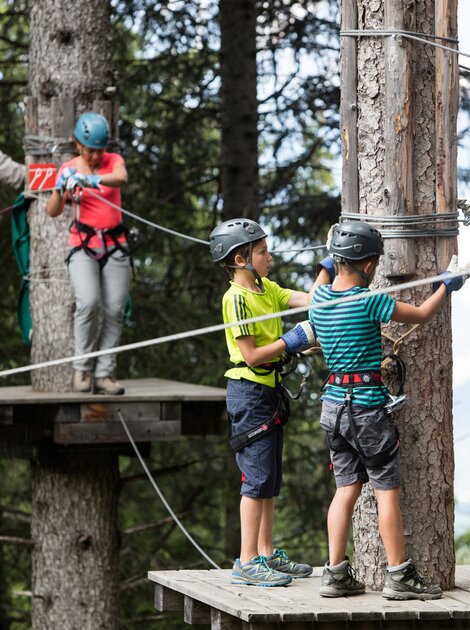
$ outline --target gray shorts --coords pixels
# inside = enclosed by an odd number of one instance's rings
[[[347,410],[343,409],[340,420],[340,435],[346,441],[342,443],[347,447],[343,450],[330,450],[330,456],[337,487],[344,487],[355,483],[359,481],[366,482],[370,480],[372,487],[379,490],[390,490],[400,486],[400,468],[398,450],[392,460],[382,466],[374,467],[366,467],[361,460],[357,451],[350,429]],[[368,408],[352,406],[352,410],[357,432],[358,440],[366,457],[371,457],[396,442],[394,421],[390,415],[386,413],[382,407]],[[323,401],[320,423],[327,437],[328,443],[332,440],[338,415],[341,405],[327,401]]]

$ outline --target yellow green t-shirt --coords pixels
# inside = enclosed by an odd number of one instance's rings
[[[278,284],[263,277],[264,292],[254,292],[233,282],[230,283],[230,287],[223,297],[222,303],[224,323],[231,323],[284,310],[288,307],[288,302],[294,290],[281,288]],[[258,322],[231,327],[225,330],[226,340],[231,362],[236,364],[244,361],[236,340],[239,336],[255,336],[255,345],[259,347],[267,345],[277,340],[282,334],[282,321],[279,317]],[[275,373],[266,374],[257,374],[247,367],[232,367],[224,374],[229,378],[237,380],[242,378],[269,386],[275,387],[276,381]]]

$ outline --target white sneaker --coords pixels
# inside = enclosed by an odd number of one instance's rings
[[[91,391],[91,381],[92,381],[90,372],[86,371],[75,370],[73,378],[73,389],[74,391],[83,393]]]
[[[125,393],[125,388],[117,381],[112,377],[107,376],[100,378],[95,378],[94,382],[94,386],[93,393],[98,394],[117,395],[121,395]]]

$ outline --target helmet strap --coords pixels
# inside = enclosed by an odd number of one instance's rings
[[[253,243],[249,242],[249,250],[247,260],[249,261],[244,265],[223,265],[226,267],[233,269],[245,269],[250,272],[254,275],[256,284],[259,286],[261,292],[264,292],[264,286],[262,280],[260,276],[254,267],[252,263],[252,255]]]
[[[346,260],[342,261],[351,269],[361,277],[366,280],[366,286],[368,287],[370,284],[372,280],[373,274],[368,274],[361,270],[356,267]]]

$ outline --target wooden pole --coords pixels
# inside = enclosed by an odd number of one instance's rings
[[[341,98],[340,102],[341,120],[342,164],[342,212],[359,212],[358,164],[357,147],[357,58],[356,37],[342,37],[341,42]],[[343,0],[342,4],[341,23],[342,30],[357,30],[357,7],[356,0]]]
[[[398,36],[382,37],[379,31],[391,28],[433,35],[435,18],[441,23],[435,29],[446,37],[454,33],[451,27],[456,9],[449,0],[384,0],[372,3],[365,0],[356,0],[359,28],[377,30],[377,36],[357,38],[357,154],[359,211],[361,215],[386,215],[400,217],[409,214],[429,215],[429,227],[434,227],[433,213],[456,210],[452,200],[455,163],[455,119],[453,114],[456,98],[450,59],[440,53],[441,61],[436,58],[436,49],[429,44],[408,42]],[[409,404],[394,416],[400,430],[401,504],[404,521],[406,557],[412,557],[419,569],[444,588],[452,587],[454,580],[453,520],[454,514],[453,483],[452,396],[452,360],[450,303],[448,299],[433,319],[409,336],[399,347],[400,355],[407,365],[408,377],[405,389]],[[392,278],[409,275],[413,278],[423,278],[434,274],[448,263],[449,239],[421,237],[414,239],[386,239],[386,251],[374,282],[374,287],[389,287]],[[371,588],[381,589],[386,561],[377,526],[377,513],[374,493],[366,483],[353,517],[355,562],[359,577]],[[419,305],[432,293],[429,285],[392,296],[401,301]],[[389,335],[398,339],[408,328],[392,323],[385,329]],[[341,74],[351,72],[342,60]],[[392,349],[385,344],[385,353]],[[348,209],[348,199],[343,204]]]
[[[413,146],[414,124],[413,59],[413,42],[398,35],[393,37],[386,37],[384,41],[385,73],[385,96],[384,113],[385,139],[383,209],[385,215],[402,216],[414,213],[413,184],[413,166],[414,150]],[[414,273],[416,269],[415,248],[413,239],[386,239],[385,246],[384,268],[383,272],[386,277],[403,277]],[[408,7],[400,0],[389,0],[384,3],[384,29],[415,30],[414,10],[412,6]]]
[[[455,212],[457,207],[457,139],[458,91],[458,58],[456,54],[436,48],[436,75],[435,79],[436,89],[436,213],[443,213]],[[435,31],[436,35],[448,38],[457,38],[457,2],[453,0],[436,0]],[[438,238],[436,252],[438,272],[445,270],[452,255],[457,253],[457,238]],[[446,41],[436,40],[450,47],[458,47]],[[440,225],[449,227],[449,223]]]

